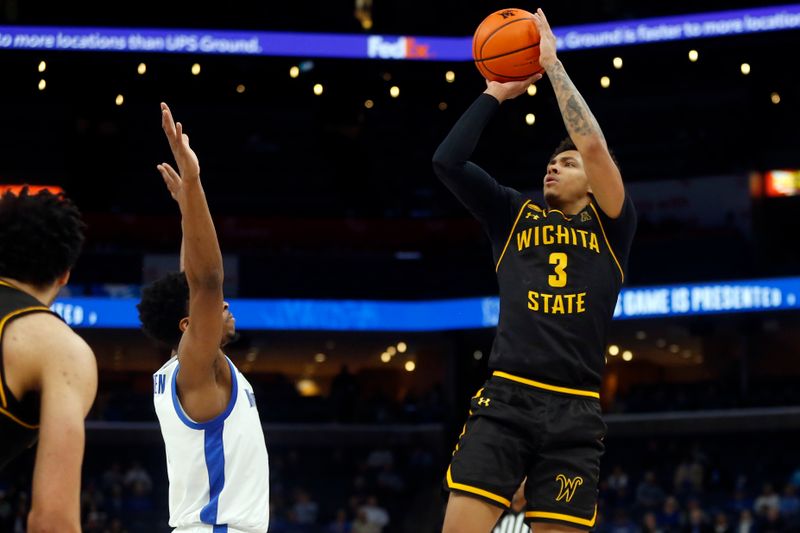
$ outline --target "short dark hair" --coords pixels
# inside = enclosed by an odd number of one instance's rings
[[[579,151],[578,150],[575,144],[572,140],[568,135],[567,137],[563,139],[555,149],[552,154],[549,160],[550,161],[556,158],[556,156],[563,152],[571,150]],[[609,149],[610,154],[612,159],[617,166],[620,167],[619,163],[613,151]]]
[[[41,287],[49,285],[75,266],[83,245],[86,226],[77,207],[61,193],[54,194],[45,189],[32,196],[26,185],[18,194],[8,191],[0,197],[0,276]]]
[[[137,307],[143,332],[149,337],[172,348],[177,348],[183,333],[179,326],[180,321],[188,315],[189,288],[185,273],[181,272],[176,272],[168,274],[149,285],[143,288],[140,302]]]

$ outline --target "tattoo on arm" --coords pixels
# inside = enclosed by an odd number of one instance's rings
[[[567,74],[562,64],[559,62],[547,72],[557,98],[564,122],[570,136],[598,136],[605,142],[600,126],[591,112],[587,104]]]

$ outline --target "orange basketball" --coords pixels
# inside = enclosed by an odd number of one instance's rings
[[[473,58],[478,69],[485,78],[494,81],[503,82],[524,80],[543,70],[539,63],[539,33],[531,12],[519,9],[504,9],[493,13],[484,19],[475,32],[473,39]]]

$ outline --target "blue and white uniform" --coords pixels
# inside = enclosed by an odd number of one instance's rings
[[[266,533],[269,523],[269,476],[268,455],[252,386],[227,357],[231,373],[231,396],[226,410],[214,419],[201,423],[191,420],[182,408],[177,392],[176,378],[180,368],[178,358],[174,357],[154,374],[154,403],[165,445],[169,487],[169,525],[180,532],[239,533]]]

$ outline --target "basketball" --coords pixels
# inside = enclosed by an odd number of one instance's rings
[[[504,9],[495,12],[484,19],[475,32],[473,39],[473,58],[478,69],[485,78],[492,81],[503,82],[524,80],[543,70],[539,63],[539,33],[531,12],[519,9]]]

